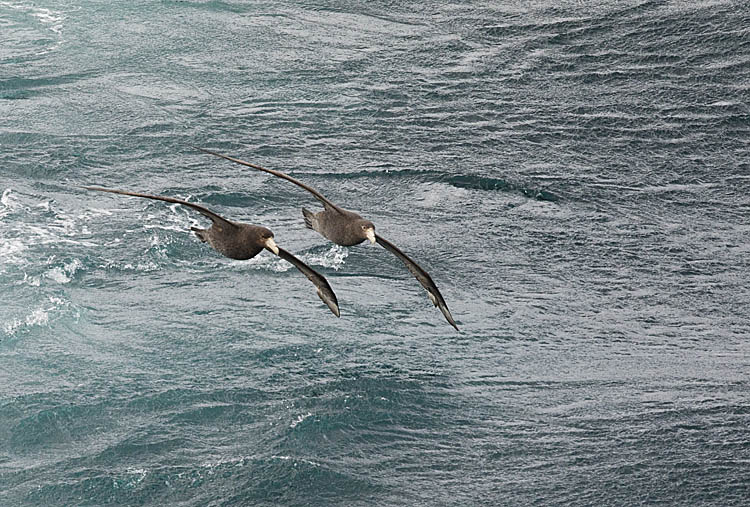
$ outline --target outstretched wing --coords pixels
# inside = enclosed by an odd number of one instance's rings
[[[255,164],[199,147],[194,147],[203,152],[249,167],[271,174],[291,182],[308,191],[320,201],[327,209],[331,209],[343,214],[343,210],[325,197],[321,193],[309,186],[296,179],[276,170],[267,169]]]
[[[197,211],[211,219],[217,226],[236,227],[233,223],[200,205],[169,197],[159,196],[152,195],[99,187],[85,186],[81,188],[89,190],[113,193],[162,201],[179,204],[189,207]]]
[[[278,256],[292,264],[310,280],[317,288],[317,293],[320,298],[330,309],[337,317],[341,317],[336,296],[325,278],[289,252],[281,248],[278,248],[279,251]]]
[[[375,239],[379,244],[397,256],[428,292],[428,295],[435,306],[439,308],[449,323],[458,331],[459,330],[440,292],[428,273],[393,244],[380,236],[376,234]]]

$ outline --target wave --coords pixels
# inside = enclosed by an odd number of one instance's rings
[[[95,504],[120,503],[142,503],[146,496],[157,503],[216,504],[216,491],[225,491],[222,500],[225,505],[268,504],[307,504],[313,499],[331,499],[330,491],[355,492],[361,498],[369,498],[380,489],[374,481],[364,479],[343,467],[336,467],[300,456],[280,454],[220,458],[206,462],[180,466],[147,463],[120,467],[104,466],[100,469],[88,469],[76,480],[50,477],[43,485],[26,492],[25,499],[29,502],[42,505],[76,503],[82,497]],[[187,445],[182,441],[174,441],[171,446]],[[159,442],[160,447],[170,443]]]
[[[11,338],[30,331],[35,328],[44,327],[49,328],[55,321],[70,313],[71,308],[73,316],[76,321],[80,316],[77,309],[75,309],[71,303],[55,296],[48,296],[48,304],[40,305],[24,315],[13,317],[0,323],[0,325],[6,337]]]
[[[90,236],[87,227],[74,217],[52,209],[49,200],[41,200],[25,195],[18,198],[11,189],[6,189],[0,198],[0,221],[7,222],[7,226],[0,229],[0,273],[6,272],[11,265],[32,266],[39,264],[37,256],[44,255],[49,259],[51,254],[47,245],[75,245],[87,247],[96,247],[96,243],[83,238]]]
[[[295,177],[313,176],[318,178],[335,179],[346,179],[369,178],[414,180],[422,182],[434,182],[443,183],[458,188],[473,190],[511,192],[520,193],[527,197],[539,200],[556,202],[563,199],[555,192],[546,188],[542,188],[530,183],[524,183],[510,179],[468,174],[449,174],[442,171],[432,170],[418,170],[406,169],[398,170],[382,169],[380,170],[367,170],[344,173],[336,173],[330,172],[318,173],[296,172]]]
[[[4,190],[0,198],[0,202],[3,206],[3,208],[0,212],[0,218],[2,218],[18,207],[18,202],[16,198],[12,195],[13,189],[9,188]]]
[[[0,262],[0,277],[7,287],[13,288],[15,295],[9,300],[0,323],[0,334],[9,337],[17,336],[38,328],[49,328],[60,318],[72,315],[74,319],[78,319],[78,310],[66,297],[59,286],[70,284],[84,267],[84,257],[77,254],[70,245],[88,247],[96,245],[84,238],[89,233],[77,219],[54,209],[50,200],[6,189],[0,198]]]
[[[345,247],[333,244],[329,249],[319,252],[311,252],[295,253],[293,254],[307,264],[313,267],[320,267],[333,269],[337,272],[345,264],[345,260],[349,254],[349,250]],[[290,263],[277,257],[270,255],[259,255],[248,261],[237,261],[231,260],[228,264],[239,269],[246,269],[248,265],[257,270],[269,270],[275,272],[286,272],[292,269],[297,269]]]
[[[70,282],[77,271],[82,267],[82,262],[76,258],[62,266],[57,266],[52,268],[46,272],[45,276],[50,279],[60,284],[66,284]]]
[[[46,326],[49,322],[49,309],[37,308],[23,318],[15,318],[3,323],[3,330],[7,336],[13,336],[21,329],[36,326]]]
[[[16,238],[3,238],[2,243],[0,243],[0,259],[3,265],[16,264],[24,261],[25,257],[21,254],[27,249],[27,247],[23,240]]]
[[[518,183],[503,179],[478,176],[473,176],[457,175],[443,178],[446,182],[458,188],[463,188],[489,191],[494,190],[516,192],[520,193],[527,197],[539,200],[556,202],[561,200],[560,196],[549,190],[528,185]]]
[[[24,52],[29,52],[33,51],[36,56],[44,55],[60,48],[64,42],[63,34],[64,22],[67,19],[65,13],[61,11],[38,6],[28,2],[8,1],[2,0],[0,3],[0,8],[6,8],[29,16],[36,26],[44,30],[52,33],[52,40],[44,43],[42,49],[34,48]]]

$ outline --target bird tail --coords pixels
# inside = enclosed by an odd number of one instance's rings
[[[315,214],[312,212],[304,208],[302,208],[302,210],[306,227],[310,229],[315,229],[314,226]]]
[[[206,239],[205,233],[208,232],[204,229],[200,229],[195,227],[191,227],[191,229],[195,234],[201,241],[202,242],[207,242],[207,237]]]

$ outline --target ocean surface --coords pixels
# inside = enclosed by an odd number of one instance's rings
[[[178,1],[0,0],[0,505],[361,506],[442,505],[747,505],[750,490],[750,6],[740,1],[284,1]],[[340,205],[359,212],[433,276],[462,332],[455,332],[397,258],[377,245],[336,246],[304,226],[300,208],[322,209],[312,196],[284,180],[198,152],[197,145],[290,173]],[[304,275],[267,251],[249,261],[227,260],[189,232],[208,221],[180,205],[82,190],[84,184],[184,198],[230,218],[271,228],[277,242],[326,276],[340,299],[341,319],[330,313]]]

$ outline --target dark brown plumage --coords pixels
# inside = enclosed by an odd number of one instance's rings
[[[372,222],[364,219],[359,215],[353,212],[345,210],[340,210],[326,209],[320,212],[315,213],[303,208],[302,210],[306,226],[314,230],[336,244],[343,246],[352,246],[374,237],[374,226]]]
[[[343,246],[352,246],[368,240],[372,243],[376,242],[397,256],[427,291],[430,299],[440,310],[446,319],[455,329],[459,330],[440,292],[428,273],[419,265],[393,244],[375,233],[375,228],[372,222],[364,219],[358,214],[339,207],[326,198],[319,192],[311,187],[279,171],[264,168],[258,165],[202,148],[196,148],[200,151],[249,167],[271,174],[291,182],[308,191],[323,204],[325,210],[315,213],[303,208],[303,213],[306,225],[333,242]]]
[[[84,186],[88,190],[99,191],[144,198],[180,204],[191,208],[210,218],[213,223],[209,229],[190,228],[200,240],[207,243],[224,256],[238,260],[245,260],[253,258],[260,253],[263,249],[267,249],[292,264],[310,280],[317,288],[318,296],[338,318],[340,313],[336,296],[325,278],[292,254],[276,245],[273,234],[269,229],[259,226],[229,221],[200,205],[169,197],[159,196],[98,187]]]

